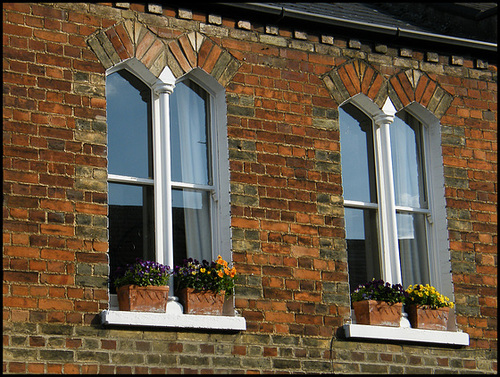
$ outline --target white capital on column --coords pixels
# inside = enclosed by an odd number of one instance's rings
[[[159,81],[158,82],[154,84],[153,89],[157,95],[166,94],[170,95],[173,91],[175,86],[175,84],[171,83],[167,83]]]
[[[394,119],[394,116],[395,115],[382,113],[377,115],[374,118],[376,125],[380,127],[381,126],[387,124],[387,125],[392,123]]]

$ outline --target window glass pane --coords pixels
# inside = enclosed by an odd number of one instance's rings
[[[411,284],[426,284],[430,283],[429,278],[429,266],[426,239],[426,223],[425,214],[397,213],[398,240],[403,282],[404,289]]]
[[[344,195],[344,199],[376,203],[375,176],[373,145],[372,122],[368,117],[351,105],[346,105],[339,110],[341,153],[342,181]]]
[[[396,205],[418,208],[426,208],[426,205],[422,165],[419,127],[413,127],[398,117],[396,117],[390,127],[391,149],[395,191]],[[416,124],[415,121],[410,123]]]
[[[145,178],[152,178],[151,150],[150,144],[151,140],[150,110],[151,106],[151,91],[145,84],[125,70],[122,70],[107,76],[106,83],[107,115],[108,135],[108,173]]]
[[[174,257],[174,265],[180,265],[184,258],[191,257],[200,261],[204,259],[210,261],[212,258],[212,245],[210,215],[210,192],[201,191],[174,189],[172,195],[173,229]]]
[[[170,98],[171,150],[172,181],[201,184],[211,184],[211,179],[209,165],[209,154],[208,113],[208,93],[193,82],[187,80],[177,84]]]
[[[149,186],[142,186],[128,185],[113,183],[108,183],[109,240],[110,270],[112,274],[118,266],[122,266],[134,262],[136,258],[151,260],[155,260],[154,245],[153,197],[153,189]]]
[[[374,278],[378,279],[381,277],[381,273],[377,232],[376,211],[369,209],[363,209],[345,208],[345,215],[346,237],[348,257],[348,261],[349,283],[351,292],[359,285],[371,280]]]

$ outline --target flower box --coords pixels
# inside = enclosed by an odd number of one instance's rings
[[[440,330],[444,331],[447,330],[447,325],[450,307],[433,308],[426,307],[417,305],[408,305],[406,309],[410,323],[413,328],[432,330]]]
[[[138,258],[133,264],[127,264],[126,268],[118,267],[115,273],[115,277],[113,283],[116,288],[119,306],[119,310],[128,311],[153,312],[165,313],[168,299],[169,289],[168,283],[172,273],[169,266],[165,266],[154,261],[144,261]]]
[[[181,304],[184,306],[184,314],[222,315],[223,308],[225,297],[233,293],[234,282],[236,274],[235,267],[230,268],[227,262],[219,255],[216,260],[211,262],[204,260],[201,262],[192,258],[184,259],[181,266],[175,266],[174,271],[175,290]]]
[[[165,313],[167,305],[169,290],[169,286],[147,286],[125,285],[117,288],[117,293],[119,306],[119,310],[129,311],[150,312]]]
[[[213,315],[222,315],[225,294],[224,290],[218,293],[211,291],[197,291],[192,288],[183,288],[176,293],[184,309],[184,314]]]
[[[399,327],[402,315],[402,308],[403,304],[401,302],[392,304],[383,301],[367,300],[353,302],[353,306],[357,324],[372,325],[384,326]]]

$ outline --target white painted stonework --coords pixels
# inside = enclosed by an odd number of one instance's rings
[[[246,323],[245,318],[236,316],[191,315],[187,314],[171,313],[157,313],[139,312],[108,310],[104,310],[101,314],[101,323],[105,325],[140,326],[147,326],[162,327],[177,328],[210,329],[239,331],[246,330]]]
[[[354,324],[347,324],[343,326],[346,338],[355,338],[402,341],[407,341],[440,344],[467,346],[469,345],[469,336],[467,333],[451,331],[425,330],[406,327],[400,327],[378,326]]]

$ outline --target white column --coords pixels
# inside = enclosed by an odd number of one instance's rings
[[[155,209],[157,212],[155,217],[156,221],[156,257],[158,262],[174,268],[173,245],[172,210],[171,172],[170,131],[169,96],[173,91],[174,87],[174,83],[166,83],[160,80],[153,87],[155,95],[153,138],[153,147],[155,159],[154,173],[155,177]],[[174,296],[173,276],[170,281],[169,301],[167,307],[167,312],[182,314],[182,306],[177,302],[178,298]]]
[[[382,235],[381,240],[382,254],[382,271],[384,280],[394,284],[402,284],[402,280],[399,255],[395,201],[393,173],[392,172],[392,164],[389,128],[394,119],[394,115],[396,111],[388,98],[383,108],[383,112],[374,117],[375,125],[375,135],[377,170],[379,182],[378,198],[379,206],[378,216]]]
[[[155,158],[154,170],[155,192],[156,226],[156,258],[159,263],[167,264],[173,267],[172,231],[171,222],[172,218],[171,207],[170,172],[170,157],[169,96],[173,90],[173,85],[159,82],[153,86],[155,94],[155,103],[153,135],[153,151]]]

